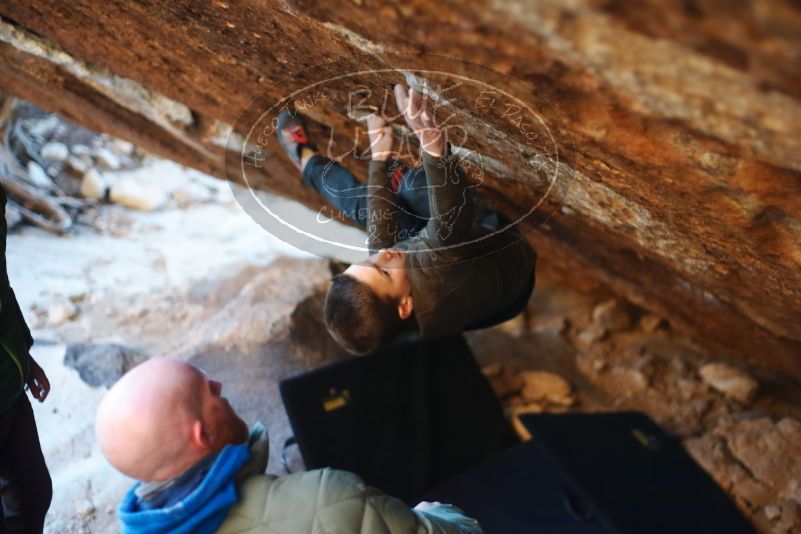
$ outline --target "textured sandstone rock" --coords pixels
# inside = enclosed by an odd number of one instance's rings
[[[639,325],[642,330],[647,333],[651,333],[655,331],[662,326],[663,322],[662,318],[653,314],[646,314],[639,320]]]
[[[597,305],[593,310],[592,316],[594,321],[601,326],[610,330],[622,330],[628,328],[631,324],[631,316],[624,303],[616,299],[611,299]]]
[[[525,314],[521,313],[513,318],[498,325],[496,328],[512,336],[519,336],[523,334],[527,331],[527,320]]]
[[[602,339],[607,335],[607,329],[596,323],[591,323],[577,333],[576,338],[577,345],[580,349],[585,350],[592,346],[596,342]]]
[[[753,518],[760,532],[791,532],[801,526],[801,521],[797,519],[798,505],[796,490],[801,471],[801,423],[797,419],[785,418],[777,422],[767,417],[745,418],[723,417],[713,430],[699,437],[686,440],[684,444],[688,451],[699,463],[735,500],[747,516],[755,514]],[[757,512],[761,512],[768,524],[761,521]]]
[[[727,396],[747,405],[751,403],[757,394],[759,387],[759,383],[749,375],[743,371],[722,363],[710,363],[700,368],[699,373],[703,380],[712,387]]]
[[[500,364],[493,364],[482,369],[483,374],[486,376],[496,396],[502,399],[518,394],[523,386],[523,380],[521,375],[507,368],[502,367]]]
[[[787,498],[797,486],[797,481],[801,474],[801,421],[787,417],[777,422],[765,418],[747,420],[725,420],[715,429],[715,433],[726,441],[731,452],[748,470],[756,479],[764,481],[779,491],[780,496]]]
[[[790,533],[798,532],[801,528],[801,504],[794,500],[789,500],[782,506],[780,518],[776,525],[776,531]]]
[[[572,389],[569,383],[562,377],[553,373],[541,371],[525,371],[521,373],[523,383],[522,392],[522,396],[525,401],[529,403],[545,402],[560,405],[568,406],[575,403],[575,399],[572,395]]]
[[[687,440],[684,444],[690,454],[716,481],[724,489],[736,488],[735,501],[748,512],[748,506],[763,506],[772,502],[773,494],[769,481],[766,483],[760,480],[754,479],[729,451],[724,440],[708,434],[701,437]]]
[[[537,318],[530,330],[538,334],[542,334],[554,336],[562,334],[569,327],[569,322],[564,316],[554,316],[552,317],[545,317]]]
[[[387,51],[432,52],[465,58],[510,75],[548,100],[570,131],[559,143],[574,146],[576,155],[558,163],[573,179],[543,211],[554,216],[529,236],[542,256],[560,267],[567,281],[581,285],[588,276],[655,313],[720,353],[801,378],[801,200],[801,14],[796,3],[781,0],[743,4],[708,0],[625,3],[620,1],[458,2],[395,4],[372,2],[289,0],[245,4],[172,2],[107,3],[93,0],[0,3],[0,87],[92,127],[130,140],[146,149],[218,176],[225,176],[225,152],[220,142],[254,98],[279,99],[275,82],[289,75],[298,86],[308,82],[298,71],[330,60],[343,60],[327,74],[372,63],[358,54]],[[512,215],[539,199],[543,185],[517,149],[525,140],[492,117],[478,117],[457,109],[457,118],[469,126],[472,145],[494,163],[484,181],[490,202]],[[301,188],[287,160],[268,152],[270,165],[256,185],[313,205],[319,202],[311,191]],[[316,127],[354,130],[339,99],[315,112]],[[395,62],[374,83],[389,84],[403,78],[391,68],[409,67]],[[426,58],[418,57],[415,66],[427,67]]]

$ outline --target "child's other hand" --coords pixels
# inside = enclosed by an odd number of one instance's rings
[[[413,130],[418,138],[424,151],[435,157],[440,157],[445,152],[445,137],[439,127],[435,124],[433,115],[426,111],[426,99],[421,93],[412,88],[407,91],[403,85],[397,84],[394,88],[396,100],[399,111],[403,114],[409,128]]]
[[[378,161],[385,161],[391,155],[392,151],[393,135],[391,127],[387,126],[385,120],[376,114],[372,114],[367,117],[368,135],[370,140],[370,144],[372,159]]]
[[[31,356],[30,361],[30,376],[27,385],[31,392],[32,396],[41,402],[43,402],[48,395],[50,390],[50,384],[45,373],[35,360]]]

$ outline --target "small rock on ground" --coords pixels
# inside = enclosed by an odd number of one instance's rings
[[[646,314],[639,320],[639,325],[642,330],[647,333],[651,333],[655,331],[661,327],[663,323],[663,319],[657,315],[651,314]]]
[[[27,167],[29,181],[35,186],[44,189],[49,189],[52,185],[52,181],[45,171],[40,165],[33,161],[29,161]]]
[[[579,348],[585,350],[589,348],[594,343],[603,339],[607,333],[607,329],[596,323],[590,323],[576,335],[576,343]]]
[[[592,316],[595,323],[612,331],[628,329],[631,325],[631,316],[625,304],[616,299],[610,299],[599,304],[593,309]]]
[[[519,336],[525,333],[527,329],[527,320],[524,312],[496,326],[496,328],[512,336]]]
[[[42,146],[40,153],[41,157],[46,161],[51,163],[58,162],[64,162],[70,156],[69,150],[65,144],[58,142],[49,142]]]
[[[123,345],[108,343],[80,343],[68,346],[64,358],[64,364],[77,371],[84,382],[93,387],[110,387],[124,374],[133,367],[147,359],[147,355]]]
[[[544,401],[559,405],[571,405],[575,402],[570,384],[562,377],[553,373],[542,371],[523,371],[521,375],[523,382],[522,395],[524,400],[529,403],[542,402]]]
[[[99,200],[105,197],[108,186],[105,180],[99,172],[95,169],[90,169],[82,175],[83,176],[80,188],[80,192],[83,197],[89,199]]]
[[[723,363],[716,362],[705,365],[699,369],[699,373],[702,379],[710,386],[726,396],[746,405],[750,404],[756,396],[759,388],[759,383],[745,372],[741,370]]]
[[[523,386],[523,380],[520,374],[503,368],[498,364],[493,364],[482,369],[483,374],[486,376],[494,392],[498,398],[503,399],[518,394]]]
[[[564,332],[568,326],[568,320],[563,316],[554,316],[552,317],[544,317],[535,319],[534,323],[531,329],[534,333],[545,335],[551,335],[555,336]]]
[[[111,201],[129,208],[144,211],[152,211],[162,206],[166,201],[166,196],[163,191],[155,187],[145,184],[139,183],[134,180],[129,179],[127,180],[122,180],[112,185],[110,191],[110,197]]]
[[[115,170],[119,169],[121,165],[120,158],[113,152],[107,148],[103,147],[96,150],[93,155],[98,164],[102,169],[109,170]]]
[[[74,318],[77,314],[78,310],[74,303],[68,299],[64,299],[53,303],[47,308],[47,323],[51,326],[58,326]]]

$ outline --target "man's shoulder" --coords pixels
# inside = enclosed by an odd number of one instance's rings
[[[278,477],[269,475],[252,475],[240,485],[239,500],[231,509],[218,534],[241,532],[294,532],[301,531],[308,526],[308,532],[323,509],[332,532],[346,532],[349,526],[361,524],[364,518],[373,515],[365,513],[376,498],[393,500],[391,507],[379,506],[383,513],[390,513],[383,519],[392,522],[410,522],[410,513],[407,507],[401,502],[386,496],[367,486],[359,476],[352,473],[328,468]],[[281,530],[285,525],[288,530]]]
[[[299,513],[330,504],[332,501],[358,497],[367,489],[361,478],[354,474],[329,468],[311,471],[279,476],[255,473],[242,480],[239,486],[240,500],[231,512],[248,516],[261,516],[266,507],[275,508],[275,513],[288,514],[294,508]]]

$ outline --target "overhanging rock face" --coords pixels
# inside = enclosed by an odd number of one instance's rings
[[[556,130],[555,141],[569,156],[559,161],[571,178],[568,187],[544,206],[554,216],[529,234],[541,256],[560,267],[568,280],[588,277],[669,318],[673,324],[720,352],[801,380],[801,14],[797,2],[770,0],[742,4],[707,0],[626,3],[606,1],[376,3],[369,0],[297,1],[123,2],[32,0],[0,3],[0,87],[93,128],[127,138],[159,154],[224,178],[227,130],[258,97],[268,104],[310,81],[297,73],[328,60],[337,62],[313,71],[329,77],[362,66],[405,69],[429,67],[433,59],[422,52],[465,58],[515,78],[515,86],[543,96],[565,128]],[[542,198],[543,180],[520,155],[528,139],[495,116],[482,122],[469,110],[455,110],[475,146],[492,162],[485,183],[489,200],[512,215]],[[300,186],[291,166],[268,150],[270,162],[257,186],[315,205],[316,196]],[[353,128],[342,102],[334,98],[311,114],[322,127]],[[372,80],[378,87],[404,79],[388,71]],[[362,55],[407,51],[406,59]],[[531,153],[549,154],[535,142]]]

